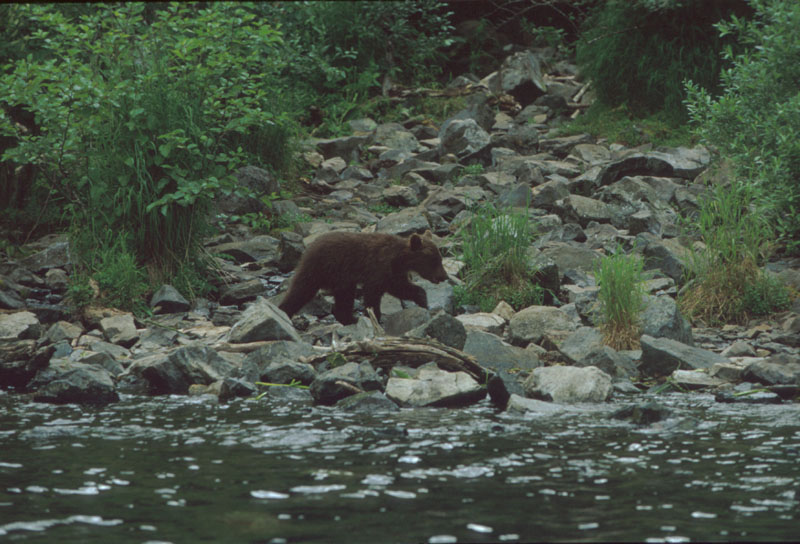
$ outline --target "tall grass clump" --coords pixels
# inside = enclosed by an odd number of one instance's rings
[[[751,184],[737,181],[726,185],[719,184],[709,188],[708,193],[701,199],[698,213],[689,223],[690,229],[704,244],[692,250],[688,263],[688,281],[678,300],[681,310],[691,321],[711,325],[726,323],[743,323],[749,316],[762,315],[788,306],[788,292],[768,276],[761,267],[769,253],[774,234],[767,215],[758,206],[759,190]]]
[[[462,259],[465,264],[465,285],[458,290],[457,298],[461,304],[476,304],[483,311],[491,311],[500,300],[505,300],[516,309],[535,304],[540,304],[543,298],[543,292],[540,286],[533,282],[535,271],[531,269],[528,263],[527,250],[533,240],[533,233],[527,213],[499,209],[490,204],[477,209],[467,225],[460,232],[462,247]]]
[[[697,80],[688,83],[688,111],[701,139],[732,161],[740,178],[748,183],[759,187],[758,197],[785,247],[791,252],[800,249],[800,140],[800,93],[797,88],[800,81],[800,2],[793,0],[751,1],[757,15],[749,20],[735,17],[716,25],[719,36],[736,36],[746,49],[739,54],[728,47],[723,50],[722,58],[733,66],[721,73],[722,96],[716,96],[716,90]]]
[[[617,350],[638,348],[641,334],[641,324],[640,315],[643,309],[645,292],[643,282],[646,278],[643,268],[644,264],[641,257],[633,255],[626,255],[619,247],[614,254],[603,257],[595,267],[595,278],[599,288],[598,295],[600,329],[604,336],[604,343]]]
[[[686,120],[686,113],[682,103],[685,97],[684,80],[691,79],[710,89],[717,89],[722,59],[718,56],[726,41],[713,29],[713,24],[732,14],[749,13],[745,0],[610,0],[600,4],[584,23],[583,32],[577,46],[577,60],[583,73],[589,77],[600,101],[609,106],[627,105],[638,117],[661,110],[677,125]]]

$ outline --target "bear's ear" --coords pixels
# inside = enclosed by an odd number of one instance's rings
[[[429,229],[425,231],[422,236],[427,239],[432,240],[433,238],[432,232]]]
[[[411,235],[409,241],[409,245],[412,251],[417,251],[421,249],[423,244],[421,237],[415,233]]]

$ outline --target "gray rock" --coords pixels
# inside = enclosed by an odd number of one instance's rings
[[[560,403],[603,402],[608,399],[612,391],[612,381],[610,376],[597,368],[590,366],[581,368],[568,366],[554,366],[550,367],[541,367],[534,370],[524,384],[525,391],[528,397]]]
[[[300,362],[302,358],[309,357],[316,355],[315,351],[310,344],[304,342],[288,341],[283,340],[279,341],[275,341],[248,354],[242,364],[241,377],[250,382],[263,381],[265,370],[270,364],[282,361]]]
[[[151,394],[187,394],[191,385],[195,384],[208,385],[231,375],[236,368],[234,364],[223,358],[214,350],[204,346],[188,346],[179,348],[168,354],[161,353],[152,355],[133,361],[121,378],[131,375],[143,378],[147,383]]]
[[[224,289],[220,296],[220,304],[225,305],[237,305],[254,300],[259,296],[264,294],[265,288],[263,281],[259,278],[255,278],[248,280],[233,284]]]
[[[225,403],[237,397],[251,397],[257,395],[258,391],[254,384],[245,380],[239,378],[225,377],[220,385],[220,389],[218,399],[220,403]]]
[[[0,290],[0,309],[5,309],[18,310],[25,307],[25,303],[17,291],[7,286],[5,288]],[[0,285],[2,285],[6,282],[0,281]]]
[[[553,415],[567,413],[575,410],[567,405],[535,399],[528,398],[515,394],[511,394],[505,410],[509,413],[518,414],[525,414],[529,413],[545,415]]]
[[[64,321],[59,321],[51,325],[46,334],[46,337],[48,341],[54,344],[62,340],[66,340],[70,341],[78,338],[83,332],[83,327]]]
[[[672,415],[672,410],[656,402],[649,401],[638,404],[634,404],[623,407],[611,414],[611,417],[615,419],[629,420],[636,425],[647,425],[665,420]]]
[[[530,205],[532,200],[532,195],[530,186],[525,183],[519,183],[508,189],[499,195],[497,199],[497,205],[503,207],[526,207]]]
[[[478,313],[458,315],[456,319],[462,323],[467,330],[474,329],[478,329],[496,335],[501,335],[507,321],[495,313],[479,312]]]
[[[116,360],[110,354],[102,352],[95,352],[90,350],[78,349],[69,353],[68,358],[71,361],[102,367],[115,377],[121,375],[125,370],[122,364]]]
[[[555,262],[562,277],[571,270],[576,270],[588,273],[593,273],[595,264],[601,257],[599,253],[582,245],[555,242],[551,242],[541,249],[542,256],[550,259]]]
[[[573,320],[562,311],[557,308],[548,306],[530,306],[516,313],[509,322],[508,331],[509,337],[512,344],[522,346],[527,344],[540,342],[545,334],[554,331],[573,331],[578,327]]]
[[[590,143],[576,143],[569,152],[569,156],[574,157],[590,165],[595,165],[607,163],[611,160],[611,153],[607,147]]]
[[[386,396],[401,406],[455,407],[469,405],[485,397],[487,390],[479,384],[468,374],[464,372],[449,372],[439,369],[433,362],[419,368],[415,375],[412,379],[392,377],[388,380],[386,387]]]
[[[414,152],[420,149],[420,145],[415,136],[398,123],[385,123],[377,126],[374,136],[374,141],[376,144],[383,145],[392,149],[397,149]]]
[[[612,210],[610,206],[602,201],[577,195],[571,195],[555,203],[554,209],[562,218],[565,222],[574,222],[585,228],[590,222],[595,221],[599,223],[606,223],[610,222],[612,214]]]
[[[335,404],[336,408],[345,411],[350,412],[370,414],[385,412],[392,412],[399,411],[398,405],[379,391],[370,391],[349,396],[342,399]]]
[[[481,150],[490,144],[490,136],[474,119],[450,119],[443,124],[439,135],[441,154],[452,153],[459,157],[463,157]]]
[[[566,183],[560,180],[552,180],[544,183],[538,186],[533,189],[533,195],[532,205],[537,208],[541,208],[550,211],[556,208],[556,202],[569,197],[569,190]]]
[[[303,241],[303,237],[298,233],[292,232],[282,232],[280,236],[280,242],[278,248],[279,257],[277,265],[278,269],[282,272],[288,272],[294,269],[298,263],[305,249],[305,245]]]
[[[756,351],[749,343],[738,340],[726,348],[719,354],[725,357],[756,357]]]
[[[34,394],[34,401],[58,404],[74,403],[79,404],[105,404],[118,401],[119,397],[115,389],[114,383],[108,371],[98,366],[64,361],[52,360],[47,370],[48,376],[46,381]]]
[[[583,367],[594,366],[611,376],[617,378],[629,378],[634,377],[639,373],[635,364],[629,357],[603,344],[603,335],[596,329],[589,327],[581,327],[565,339],[559,350],[571,366]]]
[[[0,314],[0,342],[29,339],[38,339],[41,333],[41,327],[40,322],[34,313],[24,311],[7,314]]]
[[[668,296],[647,297],[644,310],[641,315],[642,333],[657,338],[668,338],[689,346],[693,346],[693,340],[691,326],[687,320],[682,316],[673,298]]]
[[[430,337],[448,346],[461,350],[464,346],[467,334],[463,324],[453,316],[440,310],[431,320],[424,324],[409,332],[409,336],[414,337]]]
[[[259,381],[270,383],[283,384],[289,384],[294,381],[299,382],[303,385],[310,385],[317,376],[317,372],[311,364],[296,362],[284,358],[270,363],[262,372]]]
[[[37,274],[53,268],[59,268],[64,269],[71,265],[69,242],[64,241],[60,241],[52,244],[46,248],[23,259],[19,262],[22,266]]]
[[[404,236],[430,229],[430,224],[424,214],[417,208],[409,208],[393,213],[387,215],[378,222],[376,226],[376,231],[386,233]]]
[[[675,370],[670,377],[672,381],[685,389],[692,390],[703,389],[713,387],[718,387],[726,382],[711,376],[708,373],[695,370]]]
[[[361,148],[369,144],[371,137],[364,135],[354,135],[339,138],[316,141],[316,147],[325,158],[337,157],[341,157],[346,161],[358,161],[360,157]]]
[[[506,371],[531,370],[543,365],[534,351],[523,349],[506,343],[493,334],[476,330],[468,330],[466,341],[463,348],[464,352],[474,357],[481,366],[496,371],[504,370]]]
[[[685,248],[675,239],[660,239],[656,236],[650,233],[640,233],[636,238],[636,246],[641,250],[645,260],[645,270],[659,270],[677,282],[683,279],[686,267],[685,263],[689,250]]]
[[[783,353],[769,356],[767,359],[755,361],[747,365],[742,374],[742,379],[769,385],[789,384],[800,385],[800,356]]]
[[[245,343],[264,340],[290,340],[300,342],[300,338],[286,314],[276,306],[259,296],[256,301],[243,312],[241,319],[234,324],[229,333],[229,342],[234,343]]]
[[[231,257],[236,264],[241,264],[249,262],[270,261],[277,261],[279,250],[279,240],[271,236],[265,235],[259,235],[241,241],[237,241],[211,246],[211,250],[215,253],[222,253]]]
[[[50,268],[45,275],[45,283],[50,290],[57,293],[62,293],[67,290],[69,283],[69,279],[67,274],[62,268]]]
[[[528,124],[515,124],[508,132],[493,140],[494,145],[500,146],[504,148],[509,148],[522,155],[529,155],[539,152],[539,132],[536,126]]]
[[[226,195],[220,195],[214,200],[219,212],[232,215],[240,215],[259,212],[264,210],[264,203],[260,200],[260,196],[280,192],[279,182],[266,170],[253,166],[245,166],[236,171],[237,186],[244,194],[231,193]]]
[[[609,185],[624,176],[642,175],[693,179],[707,167],[710,161],[710,154],[703,148],[698,147],[692,149],[680,148],[664,151],[652,151],[645,153],[634,153],[609,164],[604,168],[600,178],[600,185]]]
[[[591,144],[592,139],[591,135],[585,133],[570,136],[551,138],[541,140],[539,147],[540,151],[550,153],[561,159],[573,154],[572,151],[577,146],[583,146],[574,154],[580,157],[580,153],[591,154],[590,150],[597,154],[602,153],[596,149],[598,148],[608,154],[608,149]]]
[[[400,336],[405,333],[428,322],[431,315],[429,310],[417,306],[413,306],[383,317],[383,327],[387,334],[391,336]]]
[[[689,370],[710,368],[717,363],[727,363],[728,359],[710,351],[695,347],[688,346],[675,340],[664,338],[657,338],[647,335],[643,335],[640,340],[642,351],[642,358],[639,370],[646,376],[668,376],[678,369]]]
[[[27,339],[23,340],[0,340],[0,389],[12,388],[19,389],[24,389],[38,371],[47,366],[48,362],[55,351],[54,345],[48,345],[37,349],[35,340]]]
[[[547,92],[547,86],[543,78],[539,60],[532,51],[524,51],[516,53],[505,59],[499,71],[489,76],[482,81],[488,85],[490,91],[497,94],[510,94],[524,107],[530,104],[539,97]]]
[[[189,310],[191,306],[189,302],[171,285],[165,284],[160,287],[153,295],[150,300],[150,306],[156,314],[173,313],[185,312]]]
[[[344,398],[360,392],[380,390],[382,384],[380,378],[371,365],[367,361],[360,364],[349,362],[319,374],[310,385],[310,391],[316,403],[323,405],[332,405]]]
[[[385,203],[392,206],[403,207],[415,206],[419,204],[419,199],[416,192],[410,186],[392,185],[384,190],[382,197]]]
[[[135,325],[133,315],[129,313],[107,317],[100,320],[100,327],[105,337],[110,343],[120,345],[127,348],[131,347],[140,337]]]

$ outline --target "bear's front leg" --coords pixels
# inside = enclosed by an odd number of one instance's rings
[[[427,309],[428,307],[427,295],[424,289],[406,280],[405,282],[395,284],[389,288],[388,292],[392,295],[402,300],[411,300],[419,306]]]

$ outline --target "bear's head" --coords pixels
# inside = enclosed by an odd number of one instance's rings
[[[439,283],[448,279],[447,273],[443,268],[441,255],[433,240],[432,234],[429,229],[423,235],[413,234],[408,238],[408,247],[406,253],[406,261],[404,264],[407,269],[415,271],[427,280],[435,283]]]

